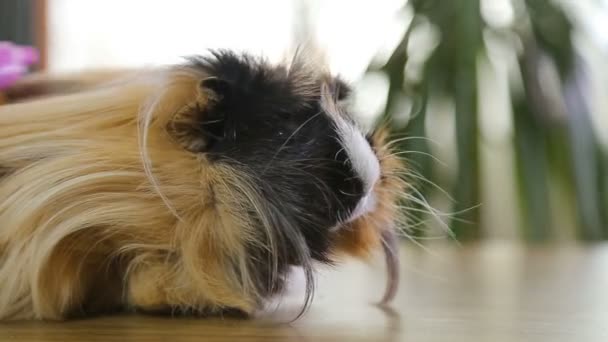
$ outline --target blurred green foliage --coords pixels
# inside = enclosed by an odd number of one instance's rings
[[[554,226],[560,215],[552,204],[550,179],[556,179],[567,192],[568,205],[577,211],[577,237],[587,240],[608,239],[608,203],[607,158],[599,143],[592,126],[587,97],[585,69],[572,42],[573,23],[559,3],[548,0],[513,0],[514,18],[510,26],[497,28],[488,24],[482,15],[481,0],[410,0],[407,5],[414,14],[412,22],[386,64],[369,69],[385,73],[389,81],[388,98],[383,120],[390,119],[398,109],[400,97],[408,97],[414,104],[406,125],[392,125],[396,137],[426,137],[425,124],[429,99],[434,95],[447,96],[453,100],[458,171],[452,192],[454,217],[449,225],[459,241],[484,237],[480,222],[480,136],[478,98],[478,57],[487,53],[488,47],[484,41],[484,33],[489,32],[499,37],[512,37],[505,40],[516,53],[523,90],[511,93],[513,130],[512,142],[515,153],[519,200],[524,218],[521,237],[529,241],[543,241],[555,237]],[[439,39],[425,63],[420,80],[409,80],[405,71],[409,59],[408,48],[413,30],[419,25],[430,23],[439,34]],[[434,181],[433,162],[427,155],[431,150],[427,139],[405,139],[399,142],[400,150],[420,153],[407,154],[410,164],[426,179]],[[556,101],[542,74],[543,63],[553,65],[558,75],[557,88],[560,101]],[[433,189],[427,184],[419,183],[420,194],[412,194],[420,199]],[[415,199],[408,207],[422,209]],[[411,234],[417,237],[424,234],[414,229]]]
[[[31,44],[33,41],[33,32],[31,22],[32,6],[32,2],[28,0],[0,0],[0,41],[11,41],[20,44]]]

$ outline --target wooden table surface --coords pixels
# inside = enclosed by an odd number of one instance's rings
[[[167,318],[132,316],[109,317],[59,323],[23,322],[0,324],[0,341],[274,341],[492,341],[579,342],[608,341],[608,245],[556,247],[524,247],[498,243],[473,246],[431,246],[427,251],[411,246],[404,246],[402,253],[403,265],[400,292],[390,311],[370,304],[381,296],[384,279],[383,263],[362,264],[351,261],[335,270],[323,270],[319,276],[317,293],[313,306],[303,318],[291,324],[285,323],[294,313],[300,291],[296,281],[289,297],[278,307],[254,320]]]

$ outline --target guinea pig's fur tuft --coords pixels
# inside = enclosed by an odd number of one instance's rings
[[[121,71],[108,78],[74,77],[65,93],[52,86],[52,93],[44,94],[45,84],[57,84],[54,78],[39,77],[16,86],[25,95],[29,86],[36,90],[36,98],[13,99],[16,103],[0,106],[0,319],[64,319],[74,316],[129,310],[152,312],[215,314],[233,309],[251,315],[269,297],[281,293],[290,266],[303,267],[308,282],[304,310],[312,299],[314,288],[314,262],[333,263],[341,253],[364,257],[380,246],[386,233],[394,234],[398,211],[397,199],[404,186],[398,175],[402,165],[392,154],[381,129],[365,136],[342,103],[351,91],[342,81],[297,59],[289,65],[272,65],[261,59],[219,50],[209,56],[192,58],[182,65],[130,72]]]

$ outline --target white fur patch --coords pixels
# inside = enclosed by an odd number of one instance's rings
[[[354,172],[363,182],[365,194],[369,194],[380,177],[380,166],[377,158],[371,147],[359,129],[357,129],[354,125],[347,122],[343,118],[337,117],[335,119],[337,131],[342,145],[348,156]]]
[[[361,131],[354,123],[348,122],[344,116],[342,108],[335,101],[332,97],[327,85],[322,86],[321,106],[334,123],[337,134],[341,144],[344,150],[347,154],[348,159],[356,176],[362,181],[364,194],[362,198],[347,220],[350,221],[355,219],[374,209],[376,205],[376,201],[373,192],[373,187],[379,179],[381,174],[379,160]]]
[[[356,207],[350,215],[346,221],[346,222],[350,222],[372,211],[376,208],[376,197],[374,192],[370,192],[361,199]]]

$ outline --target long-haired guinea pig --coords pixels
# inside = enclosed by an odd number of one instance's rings
[[[383,301],[389,301],[396,292],[397,264],[395,233],[399,198],[405,186],[399,176],[402,166],[392,153],[383,130],[364,132],[358,127],[348,106],[350,88],[323,68],[297,57],[290,63],[272,65],[263,59],[227,51],[214,51],[207,56],[190,58],[184,64],[144,71],[109,73],[61,79],[43,75],[26,80],[4,93],[8,103],[0,107],[0,319],[60,319],[120,310],[205,314],[216,314],[228,311],[252,314],[284,289],[289,268],[303,267],[307,281],[306,304],[311,301],[315,263],[331,264],[344,254],[365,258],[376,249],[385,251],[390,276]]]

